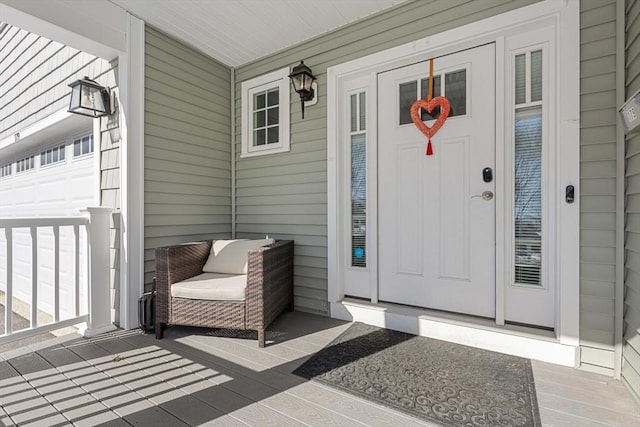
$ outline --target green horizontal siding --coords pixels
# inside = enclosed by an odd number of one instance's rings
[[[625,210],[627,221],[626,225],[625,254],[625,291],[623,356],[622,375],[636,395],[640,398],[640,135],[633,135],[627,140],[626,151],[626,203]],[[640,1],[628,1],[626,13],[626,91],[626,99],[640,89]]]
[[[155,248],[190,241],[211,238],[229,238],[231,234],[231,163],[230,72],[229,68],[147,25],[145,36],[145,122],[144,179],[145,193],[144,210],[145,284],[151,283],[155,269]]]
[[[237,231],[238,237],[257,237],[265,235],[295,240],[294,281],[295,304],[297,309],[324,314],[328,313],[327,294],[327,136],[326,71],[328,67],[390,48],[523,6],[535,2],[495,0],[471,1],[434,0],[408,2],[311,40],[236,69],[236,181]],[[291,152],[241,159],[241,97],[240,86],[243,81],[298,63],[303,58],[318,78],[318,104],[305,109],[305,119],[301,120],[300,101],[294,92],[291,96]]]
[[[581,152],[580,156],[581,178],[581,207],[580,274],[581,285],[580,308],[580,330],[581,364],[584,368],[612,375],[614,364],[615,233],[616,157],[615,49],[616,11],[615,1],[588,0],[580,2],[580,72]]]

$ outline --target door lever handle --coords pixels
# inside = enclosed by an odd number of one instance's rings
[[[477,198],[481,198],[486,201],[488,201],[492,200],[494,196],[493,192],[489,191],[484,191],[481,195],[477,195],[471,196],[471,199]]]

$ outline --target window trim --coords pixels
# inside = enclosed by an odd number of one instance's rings
[[[290,107],[289,68],[285,68],[242,82],[241,87],[241,105],[242,103],[241,116],[242,124],[241,141],[242,149],[240,157],[244,158],[286,152],[290,151]],[[258,146],[253,145],[252,119],[253,115],[253,93],[260,91],[270,90],[276,88],[279,90],[279,142],[275,143]]]

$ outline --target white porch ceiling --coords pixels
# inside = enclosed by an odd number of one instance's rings
[[[192,46],[225,64],[234,67],[248,63],[293,45],[403,2],[407,0],[109,0],[109,1],[164,32]]]

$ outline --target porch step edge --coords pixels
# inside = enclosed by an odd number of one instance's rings
[[[330,309],[331,317],[347,321],[357,321],[376,326],[469,346],[576,368],[578,364],[579,347],[562,344],[548,331],[530,331],[525,328],[487,324],[488,320],[469,317],[469,320],[462,320],[462,316],[444,314],[440,316],[420,309],[389,304],[372,304],[360,301],[345,300],[338,302],[332,302]]]

